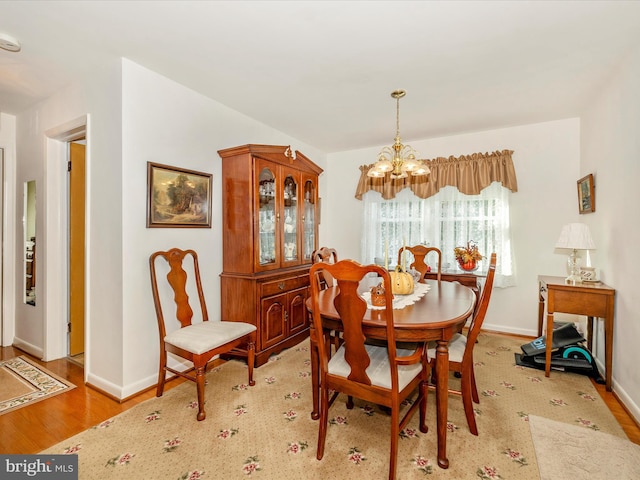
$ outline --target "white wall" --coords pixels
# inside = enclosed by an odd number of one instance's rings
[[[1,284],[2,308],[0,323],[0,345],[7,346],[12,344],[15,334],[15,291],[21,284],[16,282],[14,257],[16,253],[15,236],[11,234],[18,227],[22,228],[21,224],[16,224],[15,192],[16,184],[16,120],[15,116],[5,114],[0,112],[0,148],[4,149],[3,182],[1,192],[2,223],[1,227],[4,233],[2,251],[3,263]]]
[[[640,49],[636,49],[612,74],[610,80],[595,96],[582,117],[581,145],[582,155],[580,175],[594,173],[596,211],[580,218],[590,226],[598,251],[599,261],[595,266],[600,268],[603,281],[616,289],[613,362],[613,389],[632,412],[636,419],[640,420],[640,369],[638,369],[640,332],[640,295],[638,287],[637,254],[635,250],[640,243],[640,226],[637,221],[640,216],[637,209],[640,204],[640,190],[637,185],[640,172],[640,144],[638,140],[640,125]],[[602,322],[598,323],[598,356],[604,355]]]
[[[494,291],[484,328],[525,335],[537,335],[538,289],[537,276],[541,274],[552,275],[566,275],[566,256],[554,253],[554,246],[564,224],[578,220],[576,182],[579,177],[579,144],[580,122],[574,118],[537,124],[420,141],[408,142],[425,158],[445,157],[507,149],[514,150],[513,158],[518,181],[518,192],[511,195],[511,216],[517,280],[517,286]],[[336,248],[342,258],[360,259],[360,241],[362,225],[362,202],[354,198],[360,171],[358,166],[375,162],[380,147],[330,154],[325,180],[330,186],[328,195],[323,198],[323,228],[320,242]],[[598,266],[595,255],[592,262]]]

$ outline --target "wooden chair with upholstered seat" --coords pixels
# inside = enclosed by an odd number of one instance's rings
[[[479,398],[476,383],[474,369],[473,351],[481,328],[486,315],[493,288],[496,265],[496,253],[491,253],[489,268],[477,308],[467,331],[467,335],[460,333],[455,334],[449,343],[449,371],[460,373],[460,390],[449,389],[449,393],[457,394],[462,396],[464,409],[470,432],[474,435],[478,435],[477,427],[472,402],[479,403]],[[432,368],[432,375],[439,375],[444,373],[435,371],[436,345],[430,342],[428,353]]]
[[[419,407],[420,414],[420,430],[426,434],[427,428],[425,422],[428,372],[429,368],[425,344],[418,344],[414,350],[404,350],[396,348],[391,287],[389,273],[382,267],[375,265],[361,265],[351,260],[342,260],[335,264],[319,263],[312,265],[310,272],[312,315],[317,342],[320,368],[320,413],[317,455],[318,460],[323,458],[327,433],[328,411],[340,392],[390,409],[391,421],[391,437],[389,479],[395,478],[399,434]],[[363,318],[367,310],[367,303],[358,293],[359,283],[370,271],[383,278],[386,300],[386,309],[381,311],[381,318],[386,319],[386,333],[389,347],[365,344],[363,329]],[[330,357],[326,343],[321,337],[325,332],[319,306],[319,298],[322,291],[321,283],[324,273],[329,273],[336,283],[339,291],[333,303],[342,323],[343,331],[342,343],[335,354]],[[418,396],[400,421],[401,403],[418,389]],[[353,408],[352,402],[347,402],[347,408]],[[340,442],[339,438],[331,439],[332,443]],[[330,391],[334,392],[329,399]]]
[[[204,393],[206,368],[209,361],[216,356],[244,346],[242,353],[247,357],[249,385],[254,386],[253,373],[255,350],[256,327],[249,323],[230,321],[209,321],[200,275],[196,251],[173,248],[167,251],[154,252],[150,257],[150,266],[152,290],[159,331],[160,349],[160,363],[156,396],[162,396],[166,379],[166,372],[183,377],[195,382],[197,386],[198,409],[197,420],[201,421],[206,418]],[[188,287],[194,286],[198,296],[202,322],[192,323],[193,311],[189,302]],[[167,365],[167,353],[172,353],[193,363],[193,367],[185,371],[180,371]],[[165,285],[158,286],[157,270],[159,267],[156,260],[160,257],[168,263],[168,272],[166,276],[170,289]],[[175,322],[170,322],[173,310],[170,305],[175,305]],[[194,274],[190,282],[185,267]],[[173,303],[167,300],[168,296],[173,296]],[[191,262],[185,262],[185,257],[191,257]],[[163,265],[162,273],[167,270],[167,265]],[[163,310],[167,311],[166,319]],[[195,375],[191,374],[195,369]]]
[[[405,250],[413,256],[413,261],[409,264],[409,269],[413,268],[420,273],[420,283],[424,280],[426,273],[430,271],[426,259],[427,255],[431,252],[435,252],[437,256],[437,280],[441,282],[441,275],[442,255],[441,250],[435,247],[429,247],[422,245],[415,245],[417,246],[409,247],[405,246],[400,248],[398,252],[398,265],[402,265],[402,255]]]

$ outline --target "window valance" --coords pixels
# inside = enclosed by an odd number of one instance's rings
[[[420,176],[397,179],[391,179],[389,172],[383,177],[378,178],[368,177],[367,172],[373,165],[360,165],[361,174],[355,197],[362,201],[362,195],[368,191],[373,190],[381,193],[384,199],[393,199],[397,193],[405,188],[409,188],[418,197],[423,199],[434,195],[442,188],[446,186],[454,186],[462,193],[470,195],[479,194],[481,190],[495,182],[499,182],[513,192],[517,192],[517,183],[514,165],[512,159],[513,150],[503,150],[490,153],[477,153],[455,157],[451,156],[447,158],[442,157],[422,161],[432,170],[428,176]]]

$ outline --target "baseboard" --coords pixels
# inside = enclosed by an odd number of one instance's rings
[[[90,387],[119,402],[123,402],[141,394],[156,386],[158,379],[157,372],[156,372],[127,385],[117,385],[91,373],[88,374],[86,384]],[[183,371],[187,370],[193,367],[191,363],[187,361],[180,362],[169,358],[169,366],[176,370]]]
[[[44,357],[44,350],[41,348],[24,341],[17,337],[14,338],[12,345],[14,347],[24,351],[33,356],[37,358],[42,360]]]

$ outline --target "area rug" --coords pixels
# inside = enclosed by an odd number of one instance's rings
[[[595,430],[588,424],[585,428],[531,415],[529,422],[541,480],[574,479],[602,479],[612,477],[622,480],[640,480],[640,446],[625,439]]]
[[[80,479],[236,479],[250,477],[260,479],[341,479],[349,478],[388,479],[390,417],[375,405],[356,401],[355,409],[347,410],[344,397],[339,397],[331,409],[324,459],[316,460],[318,422],[310,419],[311,403],[309,344],[307,340],[270,360],[254,372],[256,386],[247,386],[246,366],[241,361],[231,360],[207,373],[206,402],[207,420],[198,423],[195,384],[186,382],[166,392],[163,397],[150,399],[41,453],[78,454]],[[399,444],[397,479],[422,478],[540,480],[540,476],[529,426],[529,416],[534,415],[594,429],[624,438],[623,431],[587,377],[571,373],[555,372],[547,379],[541,371],[515,365],[514,353],[520,350],[520,342],[510,337],[483,333],[479,338],[475,353],[477,383],[481,399],[476,411],[479,436],[469,433],[460,397],[449,396],[447,449],[450,466],[446,471],[437,466],[435,399],[433,391],[429,392],[427,422],[431,429],[425,435],[419,431],[417,414],[402,432]]]
[[[6,360],[0,360],[0,415],[21,407],[43,400],[76,387],[75,386],[24,356],[20,356]]]

